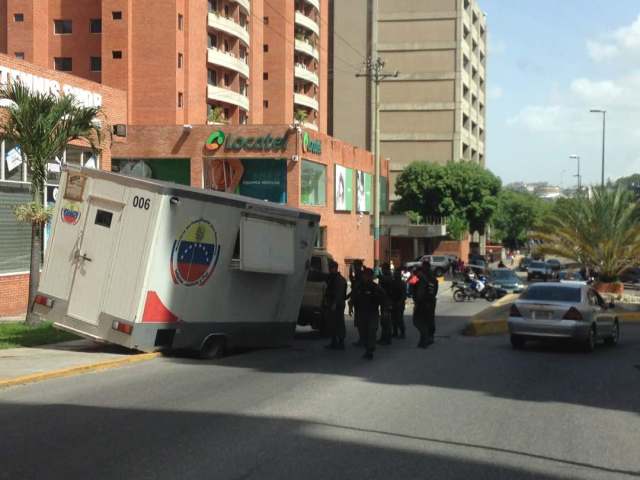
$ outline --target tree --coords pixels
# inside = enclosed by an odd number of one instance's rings
[[[437,215],[444,217],[454,217],[466,221],[472,231],[484,232],[485,227],[491,218],[497,207],[497,196],[501,188],[501,180],[478,164],[467,162],[453,162],[443,165],[424,162],[414,162],[405,169],[396,182],[396,194],[401,198],[394,203],[394,211],[399,212],[414,211],[425,217]]]
[[[492,221],[494,238],[502,242],[507,247],[514,249],[518,249],[527,242],[529,232],[540,224],[547,211],[551,208],[552,204],[545,202],[532,194],[505,189],[500,192],[498,199],[498,205]]]
[[[598,187],[593,189],[591,197],[584,195],[558,202],[539,228],[533,234],[533,238],[542,242],[538,248],[539,253],[553,255],[572,260],[594,271],[598,272],[602,281],[607,282],[616,281],[624,270],[637,264],[637,260],[640,255],[640,211],[631,193],[621,188]]]
[[[297,109],[294,113],[294,118],[297,122],[301,123],[305,122],[308,116],[308,114],[305,110],[301,109]]]
[[[619,178],[613,185],[613,186],[622,188],[631,192],[637,200],[640,200],[640,174],[634,174],[629,176]]]
[[[214,124],[219,124],[226,123],[226,119],[224,110],[221,106],[217,106],[209,110],[208,121]]]
[[[64,150],[67,144],[75,139],[87,142],[94,151],[98,151],[102,132],[98,118],[101,113],[101,108],[84,107],[71,95],[56,96],[51,93],[34,93],[19,82],[13,82],[8,85],[0,88],[0,100],[9,105],[4,111],[3,121],[0,127],[0,136],[19,145],[23,161],[26,161],[31,178],[32,203],[15,209],[19,220],[30,222],[32,226],[29,290],[27,322],[34,323],[38,320],[31,314],[39,281],[42,241],[42,228],[49,215],[43,207],[43,195],[47,173],[47,164]]]

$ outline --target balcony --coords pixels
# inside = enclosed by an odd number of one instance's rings
[[[319,112],[319,104],[316,99],[306,95],[298,93],[294,93],[294,104],[304,106],[312,109]]]
[[[304,80],[312,83],[318,86],[319,84],[319,79],[317,74],[312,71],[307,69],[307,67],[302,64],[296,64],[294,71],[295,78]]]
[[[319,12],[320,10],[320,0],[304,0],[306,3],[312,6]]]
[[[211,100],[228,103],[239,107],[247,111],[249,110],[249,98],[229,89],[210,85],[207,86],[207,98]]]
[[[208,48],[208,52],[207,59],[209,63],[228,69],[232,70],[239,73],[245,77],[249,78],[249,65],[243,60],[238,58],[232,53],[221,51],[215,48]]]
[[[230,18],[227,18],[219,14],[210,12],[208,15],[208,26],[217,30],[224,32],[237,38],[244,42],[246,45],[250,45],[250,36],[247,28],[243,27]]]
[[[312,57],[316,60],[319,60],[319,53],[317,49],[307,41],[298,39],[296,37],[294,45],[296,51],[303,53]]]
[[[320,32],[318,24],[313,20],[305,15],[301,12],[296,10],[295,15],[295,24],[306,28],[314,33],[319,36]]]
[[[233,1],[237,4],[244,8],[247,13],[250,13],[250,0],[231,0]]]

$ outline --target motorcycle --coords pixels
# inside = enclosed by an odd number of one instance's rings
[[[493,302],[500,296],[498,291],[492,284],[486,284],[483,290],[479,292],[468,283],[462,283],[454,282],[452,288],[454,301],[458,302],[471,301],[482,298],[489,302]]]

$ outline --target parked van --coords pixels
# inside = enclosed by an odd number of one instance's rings
[[[221,355],[226,347],[286,346],[292,340],[302,299],[307,270],[319,224],[319,215],[241,196],[114,174],[97,170],[70,168],[62,173],[50,240],[40,281],[38,302],[45,318],[53,321],[56,327],[93,339],[143,351],[163,349],[195,349],[209,357]]]

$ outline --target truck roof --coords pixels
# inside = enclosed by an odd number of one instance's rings
[[[230,193],[192,187],[159,180],[140,177],[127,176],[121,174],[94,169],[68,165],[62,168],[70,172],[79,172],[90,177],[113,181],[129,186],[141,187],[162,194],[190,198],[213,203],[221,203],[242,208],[252,206],[276,210],[279,215],[301,218],[306,218],[316,221],[320,221],[320,215],[306,210],[290,207],[267,201]]]

